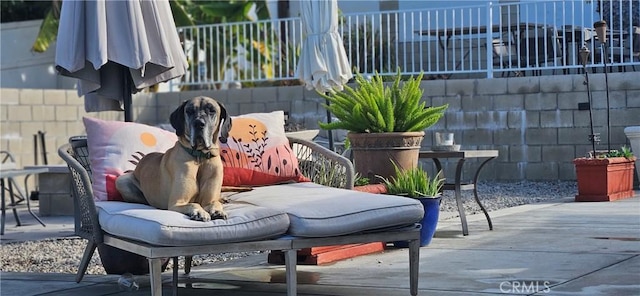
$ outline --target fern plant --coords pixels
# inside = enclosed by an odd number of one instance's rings
[[[381,178],[387,187],[387,193],[397,195],[406,195],[413,198],[432,198],[439,197],[444,183],[444,179],[441,175],[441,171],[432,178],[431,179],[425,171],[418,167],[405,170],[400,169],[393,161],[395,176],[388,178]]]
[[[392,84],[385,86],[382,76],[376,73],[370,81],[364,78],[360,73],[356,73],[355,80],[358,86],[354,89],[348,86],[341,92],[331,92],[327,94],[319,94],[330,102],[323,105],[339,120],[329,123],[319,123],[320,127],[327,130],[342,129],[357,133],[409,132],[421,131],[435,124],[443,115],[448,105],[444,105],[436,107],[427,107],[425,102],[421,100],[424,91],[419,87],[424,74],[420,73],[415,79],[412,75],[406,82],[401,82],[400,68]]]

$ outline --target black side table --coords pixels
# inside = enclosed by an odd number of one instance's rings
[[[439,158],[455,158],[459,159],[457,164],[455,176],[455,183],[445,183],[442,190],[455,190],[455,197],[458,210],[462,225],[462,231],[464,236],[468,235],[468,227],[465,213],[461,197],[461,190],[473,190],[475,200],[483,212],[487,220],[490,230],[493,230],[493,226],[489,215],[486,209],[479,200],[477,192],[477,181],[480,173],[485,164],[499,155],[498,150],[462,150],[458,151],[420,151],[419,156],[421,158],[431,158],[435,163],[437,171],[442,171],[442,166]],[[470,183],[462,183],[462,170],[465,160],[470,158],[486,158],[477,169],[472,182]]]

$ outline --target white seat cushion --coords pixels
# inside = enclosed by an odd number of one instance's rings
[[[262,207],[266,207],[289,214],[290,226],[288,232],[291,236],[310,237],[324,237],[349,234],[372,230],[401,226],[412,224],[420,221],[424,214],[423,207],[419,201],[410,198],[388,195],[367,193],[324,186],[313,183],[307,182],[256,187],[253,191],[239,193],[229,196],[230,200],[244,202]]]
[[[279,210],[261,207],[248,204],[238,204],[230,203],[225,205],[225,210],[229,216],[227,220],[218,219],[207,222],[190,220],[186,215],[173,211],[157,209],[147,205],[114,201],[96,202],[100,226],[106,232],[116,236],[145,242],[153,245],[174,246],[187,246],[207,244],[217,244],[233,242],[252,241],[276,237],[285,233],[289,225],[289,220],[287,214]]]

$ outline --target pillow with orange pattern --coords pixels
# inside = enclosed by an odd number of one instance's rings
[[[135,165],[130,162],[134,153],[139,152],[146,154],[153,152],[164,152],[175,145],[177,137],[174,133],[155,127],[139,123],[116,121],[108,121],[84,116],[83,120],[87,134],[87,143],[92,171],[92,186],[95,200],[122,200],[121,196],[115,187],[115,179],[126,171],[135,169]]]
[[[284,111],[275,111],[268,113],[252,113],[232,117],[232,127],[229,133],[226,143],[220,143],[220,153],[224,168],[223,186],[251,186],[270,185],[291,182],[306,182],[310,180],[302,175],[298,166],[298,161],[291,149],[284,130]]]

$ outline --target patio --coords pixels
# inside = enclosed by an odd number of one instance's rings
[[[616,202],[598,203],[576,203],[566,196],[554,201],[508,208],[492,212],[496,229],[492,231],[487,230],[481,214],[470,216],[472,235],[464,237],[459,233],[459,220],[454,217],[441,219],[436,236],[430,246],[422,248],[420,272],[420,294],[455,295],[519,294],[538,295],[637,295],[640,291],[637,280],[640,264],[638,244],[640,223],[636,214],[640,211],[640,192],[636,192],[636,197]],[[405,269],[406,249],[391,249],[384,252],[342,261],[328,266],[299,266],[299,295],[408,295],[408,277]],[[266,264],[266,254],[262,254],[218,264],[195,267],[190,276],[181,276],[178,293],[184,295],[285,295],[284,267]],[[74,274],[46,273],[16,273],[2,272],[0,284],[3,293],[27,295],[43,294],[60,295],[148,295],[148,278],[144,276],[135,277],[141,286],[138,292],[120,291],[117,284],[118,276],[88,275],[81,284],[74,283]],[[55,227],[51,220],[45,220],[53,231],[72,227],[72,218],[68,217],[67,226]],[[170,293],[170,272],[164,272],[164,293]],[[30,226],[24,226],[21,236],[28,239],[31,234]],[[33,230],[43,230],[38,224]]]
[[[623,295],[636,295],[640,289],[637,283],[637,273],[640,269],[637,230],[640,223],[637,219],[640,197],[637,193],[634,198],[613,203],[574,203],[571,196],[557,196],[559,200],[493,211],[495,231],[487,231],[482,216],[469,217],[473,235],[466,237],[459,235],[458,218],[444,217],[435,241],[421,256],[420,292],[454,295],[489,294],[572,294],[597,293]],[[404,295],[408,293],[408,278],[403,266],[406,262],[407,249],[391,249],[379,254],[366,256],[340,262],[330,266],[301,267],[298,272],[301,295]],[[284,293],[285,268],[266,264],[264,256],[256,255],[220,264],[198,266],[191,275],[181,277],[179,288],[180,295],[201,295],[213,292],[222,295],[279,295]],[[461,101],[457,109],[471,112],[475,121],[489,132],[491,143],[481,141],[473,146],[494,145],[494,130],[520,128],[519,144],[532,143],[546,147],[538,138],[547,137],[541,133],[529,133],[531,125],[547,128],[567,128],[559,111],[566,108],[572,114],[576,103],[564,104],[555,96],[549,101],[551,109],[530,123],[531,113],[514,112],[514,105],[505,96],[512,96],[512,83],[504,82],[505,97],[490,95],[490,106],[504,101],[507,106],[498,114],[483,108],[482,102]],[[57,294],[120,294],[116,276],[91,276],[84,283],[74,284],[71,274],[14,273],[2,272],[0,287],[6,293]],[[462,55],[454,70],[461,68],[463,72],[445,73],[435,69],[433,73],[457,75],[484,75],[492,79],[495,63],[486,48],[486,59],[465,69],[466,58],[473,57],[472,47],[456,53]],[[508,71],[533,70],[531,76],[542,70],[571,70],[554,60],[551,67],[537,63],[514,67],[514,63],[500,64],[497,68],[509,66]],[[26,226],[5,237],[3,241],[23,238],[34,239],[34,235],[50,237],[49,229],[32,230]],[[57,235],[65,235],[74,222],[66,218],[58,218],[53,229]],[[582,147],[572,141],[564,151],[538,151],[564,155],[577,153]],[[521,109],[549,110],[542,102],[529,103],[523,96]],[[149,278],[142,275],[136,279],[142,285],[137,294],[149,294]],[[512,144],[502,142],[496,133],[497,141],[509,156],[520,155],[527,157],[526,153],[511,152]],[[580,92],[581,77],[576,74],[566,92]],[[455,121],[463,121],[452,113],[443,128],[455,130]],[[630,63],[621,58],[616,65],[621,72],[636,63],[632,58]],[[164,292],[171,291],[169,275],[164,274]],[[530,177],[521,167],[522,161],[516,163],[521,178]],[[247,104],[240,104],[235,113],[246,113]],[[156,116],[163,113],[165,106],[154,106]],[[554,168],[556,175],[566,174],[566,168]],[[444,59],[438,63],[455,63],[455,52],[452,60]],[[222,100],[231,99],[236,92],[228,92]],[[461,95],[447,90],[447,94],[458,99]],[[264,108],[265,102],[259,101],[253,108]],[[545,164],[550,161],[547,154],[539,160]],[[552,158],[551,163],[562,162],[561,158]],[[566,139],[553,133],[549,138]],[[536,83],[546,85],[540,76]],[[498,121],[505,123],[502,127],[494,125]],[[526,92],[541,94],[540,89]],[[558,95],[558,88],[548,92]],[[476,138],[465,134],[467,141]],[[513,172],[514,168],[506,168],[505,172]],[[522,85],[532,81],[519,80]],[[594,54],[592,64],[598,63]],[[494,40],[486,35],[485,41]],[[487,41],[477,48],[486,47]],[[446,44],[443,56],[447,57]],[[205,79],[204,84],[213,84]],[[428,98],[435,101],[443,98]],[[283,108],[279,105],[268,108]],[[500,25],[497,32],[502,33]]]

